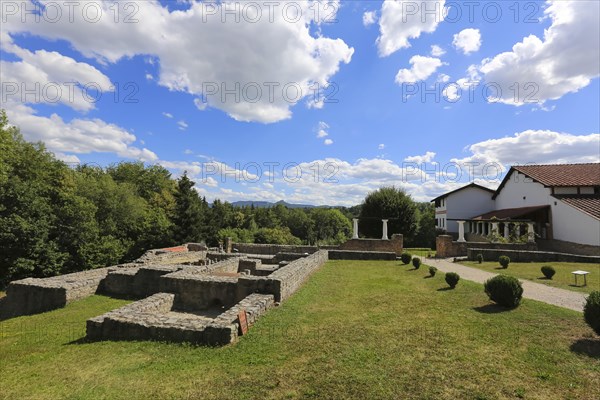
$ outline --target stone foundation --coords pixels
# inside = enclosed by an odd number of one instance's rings
[[[176,295],[167,293],[159,293],[105,314],[88,320],[86,328],[87,338],[91,340],[152,340],[176,342],[187,342],[195,344],[214,345],[224,345],[237,341],[239,325],[238,314],[242,309],[246,311],[248,324],[252,325],[258,318],[274,306],[273,296],[254,294],[248,296],[229,310],[223,312],[212,318],[201,314],[178,312],[176,306]]]
[[[340,250],[366,251],[375,252],[392,252],[399,256],[403,253],[403,235],[399,234],[393,234],[390,240],[372,239],[351,239],[337,247]]]

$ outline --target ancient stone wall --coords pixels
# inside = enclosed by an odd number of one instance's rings
[[[468,249],[471,248],[487,249],[527,251],[536,251],[538,248],[536,243],[503,243],[481,242],[461,242],[453,241],[451,235],[441,235],[436,238],[436,257],[441,258],[458,257],[467,256]]]
[[[393,252],[398,256],[402,255],[403,248],[403,235],[399,234],[393,234],[390,240],[372,239],[351,239],[337,247],[340,250],[368,251],[385,252]]]
[[[7,295],[0,311],[0,318],[6,318],[21,315],[25,315],[43,312],[63,307],[70,302],[87,297],[95,293],[108,272],[109,268],[97,269],[48,278],[29,278],[11,282],[7,288]]]
[[[187,342],[195,344],[224,345],[237,341],[239,325],[238,314],[242,309],[246,311],[247,320],[250,326],[262,315],[268,311],[274,304],[273,296],[253,294],[248,296],[228,310],[213,318],[178,312],[174,312],[176,305],[176,294],[158,293],[157,294],[94,318],[87,320],[87,338],[91,340],[155,340],[177,342]]]
[[[582,255],[600,256],[600,244],[596,246],[587,245],[564,241],[553,239],[555,240],[538,240],[538,247],[540,250]]]
[[[307,253],[311,254],[317,251],[319,247],[313,246],[302,246],[286,245],[264,244],[233,243],[233,248],[237,250],[237,252],[242,253],[251,254],[274,255],[281,252],[288,253],[293,253],[302,254]]]
[[[286,299],[290,296],[307,280],[309,276],[325,263],[328,259],[328,251],[320,250],[307,257],[302,258],[292,262],[276,271],[267,277],[278,283],[279,288],[278,293],[274,293],[276,301],[280,302]]]
[[[396,260],[397,256],[395,252],[369,251],[340,250],[329,250],[329,259],[334,260],[388,260],[392,261]]]
[[[472,261],[476,261],[477,254],[482,254],[485,261],[497,261],[501,255],[505,255],[509,257],[512,262],[575,262],[596,263],[600,263],[600,256],[590,256],[553,252],[525,250],[492,249],[476,248],[469,248],[467,251],[467,258]]]

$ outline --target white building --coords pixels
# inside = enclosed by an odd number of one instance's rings
[[[513,166],[508,172],[497,190],[486,198],[482,196],[483,190],[474,191],[471,185],[449,193],[432,200],[436,202],[436,217],[443,216],[435,226],[452,233],[460,232],[459,225],[463,225],[463,230],[467,240],[474,236],[486,236],[493,234],[509,237],[515,228],[519,230],[517,234],[529,234],[531,239],[537,238],[552,244],[562,250],[569,250],[569,246],[578,245],[600,247],[600,162],[586,164],[568,164]],[[474,211],[467,217],[464,208],[469,208]],[[524,222],[528,225],[527,229],[523,228]],[[463,197],[470,196],[468,200]]]
[[[450,234],[458,235],[459,230],[457,220],[465,220],[470,218],[475,215],[481,214],[495,209],[495,203],[492,197],[495,192],[493,190],[477,184],[472,183],[468,185],[442,195],[432,200],[435,204],[436,224],[436,229],[443,230]]]

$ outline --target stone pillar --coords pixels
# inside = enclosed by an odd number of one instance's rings
[[[232,239],[231,237],[227,237],[226,239],[225,237],[225,252],[227,253],[231,253],[232,251]]]
[[[534,224],[531,222],[529,222],[528,225],[528,242],[530,243],[534,243],[535,241],[535,237]]]
[[[464,232],[464,227],[465,221],[457,221],[459,229],[459,236],[457,241],[460,242],[466,242],[464,235],[465,231]]]
[[[384,219],[382,220],[383,224],[383,231],[382,240],[389,240],[388,237],[388,229],[387,224],[388,220],[386,219]]]
[[[508,240],[509,238],[510,233],[509,232],[509,224],[510,223],[506,222],[504,224],[504,238]]]
[[[353,234],[352,239],[357,239],[359,238],[358,233],[358,220],[359,219],[355,218],[353,220]]]

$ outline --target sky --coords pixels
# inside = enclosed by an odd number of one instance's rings
[[[28,141],[43,141],[49,150],[67,163],[109,165],[116,162],[137,160],[166,167],[176,178],[186,171],[206,199],[285,201],[304,204],[353,206],[360,203],[367,193],[390,184],[405,189],[416,201],[426,201],[473,181],[495,189],[511,164],[600,162],[600,1],[556,1],[233,1],[207,2],[187,0],[160,1],[2,0],[0,7],[0,105]]]

